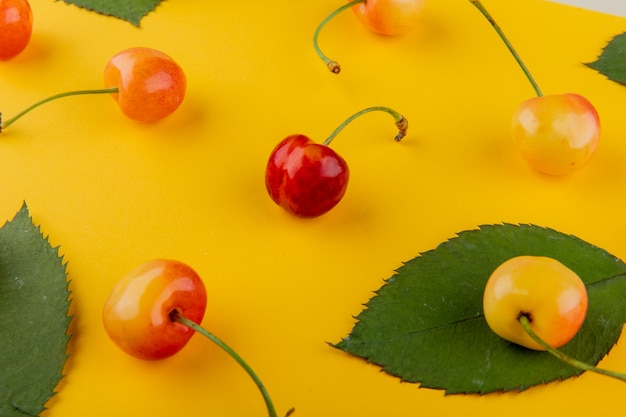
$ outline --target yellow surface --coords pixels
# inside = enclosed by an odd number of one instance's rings
[[[603,135],[598,153],[588,167],[566,178],[550,178],[531,171],[512,148],[508,133],[511,114],[533,91],[493,30],[466,0],[432,0],[427,3],[422,27],[401,38],[384,38],[368,33],[350,12],[338,16],[320,35],[320,47],[343,65],[342,75],[332,76],[313,52],[311,38],[316,25],[342,1],[166,1],[143,21],[142,28],[50,0],[31,0],[35,21],[32,42],[20,57],[0,64],[0,107],[6,118],[44,96],[63,91],[101,87],[103,66],[112,55],[131,46],[151,46],[172,55],[188,73],[188,96],[178,112],[164,122],[146,127],[126,119],[107,96],[73,97],[45,105],[9,128],[0,136],[0,218],[11,219],[26,199],[35,221],[64,254],[73,291],[71,356],[63,380],[44,417],[177,416],[265,416],[263,401],[246,374],[218,348],[197,334],[183,352],[166,361],[148,364],[125,355],[108,340],[101,324],[101,308],[114,282],[141,262],[160,256],[190,263],[203,277],[210,297],[204,324],[224,339],[256,369],[272,395],[279,415],[294,406],[298,417],[508,415],[598,415],[623,409],[624,384],[593,374],[516,393],[475,396],[449,396],[396,380],[373,366],[327,346],[350,332],[356,313],[400,264],[465,230],[487,223],[533,223],[576,235],[626,259],[626,148],[625,89],[580,64],[593,60],[611,37],[626,30],[626,20],[535,0],[485,0],[486,5],[509,36],[546,93],[578,92],[590,98],[602,117]],[[405,114],[411,124],[408,137],[399,144],[393,142],[394,126],[388,114],[367,114],[350,125],[331,145],[351,164],[351,182],[343,201],[330,213],[313,221],[293,218],[276,206],[266,194],[263,181],[265,162],[275,144],[290,133],[304,133],[321,142],[346,116],[371,105],[388,105]],[[602,363],[605,368],[626,371],[626,347],[620,342]]]

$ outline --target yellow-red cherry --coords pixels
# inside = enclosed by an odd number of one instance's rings
[[[24,50],[28,44],[31,38],[33,22],[33,14],[28,0],[0,0],[0,60],[7,60],[13,58]]]
[[[177,353],[186,345],[195,332],[191,328],[173,320],[173,314],[181,315],[196,323],[200,323],[204,317],[207,300],[206,288],[199,275],[189,266],[179,261],[164,259],[157,259],[142,264],[123,277],[113,288],[104,306],[102,315],[104,327],[111,340],[123,351],[139,359],[150,360],[164,359]]]
[[[424,0],[365,0],[354,5],[352,8],[358,19],[370,30],[378,34],[385,35],[400,35],[406,33],[417,26],[418,22],[421,17],[425,2]]]
[[[530,166],[543,173],[553,175],[561,175],[568,174],[585,166],[595,154],[600,140],[600,122],[598,113],[589,100],[578,94],[565,94],[534,97],[522,103],[514,113],[512,125],[512,133],[514,141],[520,153]]]
[[[289,212],[300,217],[317,217],[327,212],[337,205],[346,192],[349,178],[349,169],[346,161],[328,146],[316,143],[305,135],[295,134],[283,139],[271,152],[266,168],[265,177],[266,189],[274,202]]]
[[[587,292],[584,283],[576,273],[554,258],[541,256],[517,256],[506,261],[495,269],[486,283],[483,301],[483,312],[488,325],[499,336],[509,341],[534,350],[546,350],[528,334],[519,321],[522,316],[527,318],[533,331],[552,348],[558,348],[570,341],[578,332],[586,317],[588,302]]]
[[[123,51],[113,56],[105,66],[104,75],[104,83],[106,88],[113,88],[117,87],[119,91],[111,94],[118,103],[122,112],[128,117],[134,120],[148,123],[157,121],[164,118],[174,112],[180,105],[185,97],[186,89],[186,76],[181,67],[168,55],[160,51],[144,47],[135,47]]]

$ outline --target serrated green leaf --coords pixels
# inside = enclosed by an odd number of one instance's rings
[[[596,70],[611,80],[621,84],[626,84],[626,33],[623,33],[612,38],[604,48],[601,54],[596,61],[585,64],[588,66]]]
[[[41,413],[62,377],[62,369],[67,358],[68,328],[71,319],[68,315],[70,300],[65,266],[57,248],[53,248],[32,221],[25,203],[15,217],[0,229],[0,352],[0,417],[13,417],[36,416]]]
[[[357,322],[349,335],[333,346],[381,366],[383,370],[406,381],[419,383],[423,387],[446,390],[446,394],[523,390],[535,385],[579,375],[582,371],[563,363],[548,353],[529,350],[504,340],[491,331],[482,314],[482,300],[485,283],[498,265],[513,257],[521,255],[549,256],[558,260],[578,274],[587,286],[589,299],[588,313],[584,324],[574,339],[560,349],[565,353],[586,363],[597,364],[618,340],[626,315],[626,265],[611,254],[577,238],[537,225],[483,225],[477,230],[461,232],[458,236],[407,262],[379,289],[357,318]]]
[[[62,0],[66,3],[71,4],[103,15],[115,17],[119,19],[124,20],[138,27],[143,17],[155,9],[163,0]]]

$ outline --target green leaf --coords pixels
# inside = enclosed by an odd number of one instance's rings
[[[139,27],[142,18],[155,9],[160,4],[162,0],[64,0],[64,2],[104,15],[115,17],[128,22]]]
[[[359,315],[351,334],[333,346],[382,366],[384,371],[405,381],[419,383],[423,387],[446,390],[446,394],[523,390],[535,385],[578,375],[581,371],[562,362],[548,353],[529,350],[504,340],[491,331],[482,314],[482,300],[485,283],[498,264],[520,255],[548,256],[558,260],[578,274],[588,287],[589,304],[587,317],[578,334],[561,349],[565,354],[587,363],[596,365],[618,340],[626,315],[626,264],[605,251],[575,237],[536,225],[483,225],[477,230],[461,232],[458,236],[407,262],[380,288]]]
[[[25,203],[15,217],[0,229],[0,352],[0,417],[38,416],[45,408],[45,404],[52,395],[62,376],[62,369],[67,358],[68,328],[71,319],[68,315],[69,293],[65,265],[58,253],[58,248],[53,248],[32,221]]]
[[[588,66],[596,70],[607,77],[611,80],[621,84],[626,84],[626,33],[621,34],[616,36],[609,41],[596,61],[585,64]]]

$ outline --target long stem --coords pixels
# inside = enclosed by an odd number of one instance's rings
[[[181,315],[176,309],[170,315],[171,320],[182,324],[201,334],[216,344],[235,360],[249,375],[257,386],[261,393],[265,401],[269,417],[277,417],[275,409],[269,394],[267,390],[260,379],[249,365],[231,348],[224,342],[215,335],[203,327]],[[293,410],[290,410],[287,415],[291,414]]]
[[[325,145],[329,145],[335,137],[339,133],[351,122],[358,117],[366,113],[374,111],[382,111],[388,113],[393,117],[399,132],[395,137],[395,141],[401,141],[406,135],[408,128],[408,120],[403,115],[388,107],[382,106],[376,106],[372,107],[366,108],[354,114],[348,118],[335,129],[327,138],[323,143]]]
[[[332,19],[337,15],[347,9],[357,4],[366,1],[364,0],[355,0],[343,5],[334,11],[330,14],[319,24],[314,33],[313,40],[313,46],[317,54],[323,61],[332,73],[339,74],[341,70],[339,63],[327,57],[321,50],[318,45],[318,38],[319,34],[324,26]]]
[[[525,315],[521,315],[519,320],[522,326],[529,335],[529,336],[550,353],[562,361],[572,366],[585,371],[589,371],[615,378],[626,382],[626,374],[606,370],[593,366],[570,357],[549,345],[534,332],[530,325],[529,317]]]
[[[56,94],[41,100],[35,103],[23,110],[19,113],[5,121],[2,121],[0,113],[0,132],[4,129],[8,127],[12,124],[31,111],[44,104],[57,99],[69,96],[78,95],[103,94],[110,94],[119,92],[119,87],[112,87],[112,88],[85,90],[72,91]]]
[[[483,5],[480,0],[469,0],[481,13],[489,22],[495,30],[515,59],[538,96],[540,97],[544,95],[531,73],[502,30],[491,15]]]

